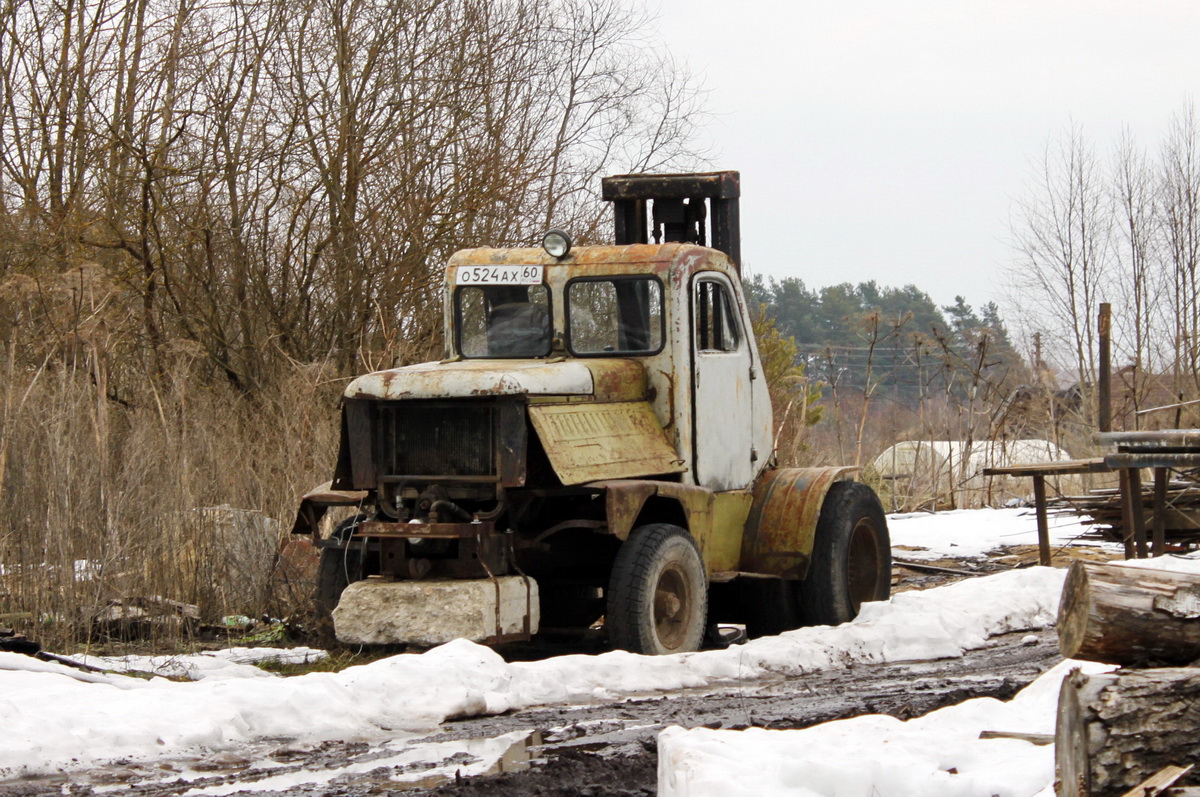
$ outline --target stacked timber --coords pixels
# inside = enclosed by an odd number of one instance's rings
[[[1121,665],[1115,672],[1089,676],[1076,669],[1063,681],[1059,699],[1056,729],[1056,791],[1059,797],[1123,797],[1128,794],[1196,795],[1200,790],[1151,785],[1154,781],[1181,786],[1200,783],[1188,770],[1200,757],[1200,667],[1194,666],[1200,658],[1200,576],[1170,571],[1077,562],[1073,564],[1065,582],[1058,618],[1059,645],[1065,657]]]
[[[1080,516],[1084,525],[1091,526],[1094,537],[1119,542],[1124,539],[1124,524],[1119,489],[1095,489],[1085,495],[1067,496],[1051,503],[1050,508],[1073,512]],[[1164,514],[1165,539],[1169,544],[1194,547],[1200,544],[1200,483],[1190,479],[1172,479],[1168,484]],[[1153,518],[1153,494],[1150,484],[1143,483],[1141,494],[1146,526],[1150,528]]]

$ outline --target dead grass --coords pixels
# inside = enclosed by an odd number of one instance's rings
[[[197,379],[185,365],[163,380],[128,381],[114,394],[88,376],[90,369],[4,370],[0,364],[1,392],[22,397],[9,402],[3,441],[9,453],[0,496],[0,615],[14,618],[7,624],[55,646],[85,643],[92,629],[91,619],[113,599],[159,597],[199,606],[201,622],[211,623],[228,614],[298,616],[307,610],[307,590],[278,578],[280,544],[288,534],[298,495],[328,478],[336,451],[338,384],[319,366],[283,370],[272,388],[252,399],[221,383]],[[186,623],[149,622],[149,633],[177,640],[188,636]]]

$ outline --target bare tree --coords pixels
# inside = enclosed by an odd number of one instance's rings
[[[1035,311],[1037,322],[1060,342],[1067,364],[1082,387],[1091,383],[1095,374],[1095,332],[1090,318],[1104,292],[1111,230],[1108,199],[1104,178],[1092,147],[1085,140],[1078,126],[1072,126],[1056,146],[1047,146],[1031,197],[1022,202],[1013,232],[1019,259],[1013,270],[1014,282]]]

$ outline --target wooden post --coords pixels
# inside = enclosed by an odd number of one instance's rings
[[[1098,328],[1099,355],[1098,392],[1098,428],[1101,433],[1111,431],[1112,420],[1111,415],[1111,303],[1101,303],[1099,307]]]
[[[1045,483],[1045,475],[1038,473],[1033,475],[1033,482],[1035,498],[1035,509],[1038,535],[1039,555],[1039,563],[1043,566],[1051,566],[1051,554],[1049,542],[1049,535],[1047,511],[1047,503]]]
[[[1133,524],[1133,536],[1135,544],[1137,558],[1149,558],[1147,539],[1145,517],[1142,495],[1140,468],[1133,467],[1127,469],[1129,473],[1129,478],[1128,482],[1130,507]]]
[[[1158,557],[1165,555],[1165,529],[1166,495],[1168,486],[1169,472],[1168,468],[1154,468],[1154,486],[1152,532],[1153,536],[1153,556]]]
[[[1123,530],[1122,539],[1124,547],[1124,559],[1135,559],[1134,542],[1134,524],[1132,512],[1132,503],[1130,499],[1129,468],[1119,468],[1118,471],[1120,500]]]

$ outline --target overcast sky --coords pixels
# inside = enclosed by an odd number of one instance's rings
[[[662,35],[672,52],[703,77],[715,117],[704,132],[718,153],[712,166],[742,171],[743,258],[750,271],[776,277],[797,276],[811,287],[875,279],[882,285],[915,284],[944,305],[960,293],[975,306],[1003,296],[1004,267],[1011,262],[1009,219],[1014,201],[1026,194],[1034,164],[1074,121],[1105,156],[1126,123],[1140,143],[1155,149],[1172,116],[1196,96],[1200,77],[1200,3],[1193,0],[798,0],[646,0],[658,10]]]

